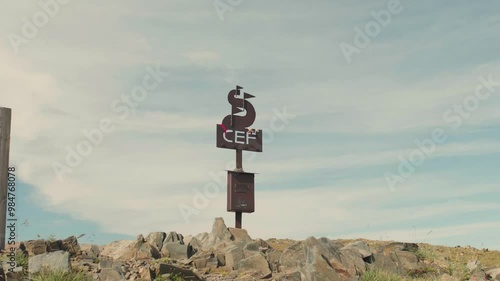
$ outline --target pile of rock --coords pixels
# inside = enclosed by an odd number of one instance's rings
[[[141,234],[134,240],[116,241],[104,246],[90,245],[79,245],[75,237],[54,241],[34,240],[21,243],[17,253],[29,255],[28,274],[34,274],[45,268],[59,271],[82,270],[95,280],[205,280],[209,281],[222,280],[258,280],[262,279],[282,281],[356,280],[368,270],[377,269],[396,274],[406,275],[410,272],[417,273],[427,271],[432,267],[432,272],[444,280],[457,280],[456,277],[448,275],[446,269],[420,261],[417,257],[418,244],[409,243],[391,243],[375,248],[360,240],[348,243],[324,238],[310,237],[303,241],[294,242],[281,249],[276,249],[264,240],[251,238],[246,230],[227,227],[221,218],[216,218],[211,232],[186,237],[176,232],[151,232],[145,239]],[[500,268],[484,272],[478,262],[472,262],[468,264],[472,280],[500,280]],[[18,267],[15,271],[0,275],[5,280],[21,280],[23,269]],[[4,273],[8,265],[3,264]]]

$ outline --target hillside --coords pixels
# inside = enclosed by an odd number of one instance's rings
[[[16,248],[4,253],[0,280],[82,280],[152,280],[156,281],[169,280],[205,280],[209,281],[222,280],[294,280],[298,281],[357,280],[363,281],[374,280],[441,280],[445,281],[464,280],[500,280],[500,252],[468,247],[450,247],[390,241],[352,240],[337,240],[310,237],[302,241],[296,241],[288,239],[252,239],[246,230],[227,227],[221,218],[216,218],[210,233],[201,233],[195,236],[187,236],[174,232],[155,232],[145,236],[139,235],[136,240],[126,240],[116,241],[103,246],[84,244],[80,245],[75,236],[60,240],[33,240],[21,242]]]

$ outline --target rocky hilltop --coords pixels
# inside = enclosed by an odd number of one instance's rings
[[[116,241],[103,246],[83,244],[79,244],[75,236],[62,240],[33,240],[22,242],[16,248],[14,258],[12,252],[3,253],[3,261],[0,273],[0,280],[135,280],[171,281],[188,280],[262,280],[290,281],[391,280],[441,280],[446,281],[477,280],[500,280],[500,252],[458,246],[453,248],[412,243],[371,241],[365,240],[337,240],[310,237],[302,241],[296,241],[284,239],[252,239],[246,230],[227,227],[221,218],[216,218],[210,233],[202,233],[195,236],[187,236],[174,232],[155,232],[145,236],[139,235],[136,240],[128,240]]]

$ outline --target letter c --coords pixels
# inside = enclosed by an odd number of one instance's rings
[[[227,133],[229,132],[233,132],[233,130],[227,130],[227,131],[223,133],[223,137],[225,141],[232,143],[232,141],[227,139],[226,136]]]

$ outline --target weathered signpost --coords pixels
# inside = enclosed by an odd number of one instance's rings
[[[254,96],[247,93],[242,92],[242,87],[236,85],[236,89],[231,90],[228,95],[228,101],[231,105],[231,114],[226,116],[223,120],[221,124],[217,124],[216,130],[217,136],[216,144],[218,148],[236,149],[236,168],[232,171],[228,171],[227,180],[227,212],[235,212],[235,228],[242,228],[242,213],[251,213],[255,211],[255,194],[254,173],[243,172],[242,154],[243,150],[257,152],[262,152],[262,131],[248,128],[255,122],[256,114],[254,107],[247,99],[254,98]]]
[[[0,107],[0,250],[5,250],[6,216],[7,193],[9,160],[10,140],[11,116],[11,109],[7,108]]]

